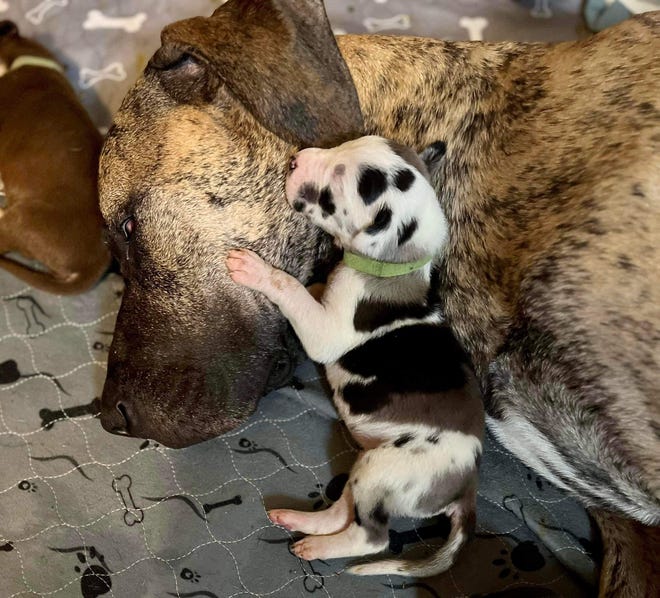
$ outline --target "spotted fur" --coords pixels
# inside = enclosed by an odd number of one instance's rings
[[[296,279],[266,264],[252,252],[231,251],[227,263],[233,280],[265,294],[285,313],[309,355],[324,363],[336,406],[348,428],[364,449],[349,477],[346,494],[330,512],[341,510],[337,518],[323,512],[323,537],[308,537],[294,545],[294,552],[305,559],[363,555],[379,551],[387,546],[389,516],[425,517],[442,513],[453,515],[449,542],[436,553],[422,561],[385,561],[352,569],[359,574],[386,573],[421,576],[437,574],[449,568],[469,534],[474,515],[478,467],[484,423],[483,407],[469,359],[441,317],[433,298],[431,264],[411,273],[388,279],[360,272],[342,263],[333,270],[322,298],[317,302]],[[312,148],[299,152],[291,161],[285,189],[291,207],[303,202],[302,212],[346,249],[380,261],[401,262],[441,255],[447,240],[442,232],[446,222],[434,191],[424,173],[407,164],[403,153],[381,138],[370,135],[327,150]],[[321,534],[312,514],[279,510],[269,513],[272,519],[290,530]],[[304,192],[311,187],[324,189],[337,207],[330,212]],[[414,216],[420,224],[410,231],[403,245],[397,228]],[[353,511],[352,521],[344,520]]]

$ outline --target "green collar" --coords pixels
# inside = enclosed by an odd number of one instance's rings
[[[15,70],[24,66],[32,66],[52,69],[62,73],[63,71],[62,66],[53,60],[43,57],[28,55],[22,55],[13,60],[9,70]]]
[[[380,261],[360,255],[344,251],[343,262],[349,267],[360,272],[374,276],[384,278],[405,275],[420,269],[430,262],[432,258],[428,256],[413,262],[401,263],[396,263]]]

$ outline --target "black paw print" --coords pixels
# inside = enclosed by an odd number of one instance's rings
[[[546,562],[537,545],[532,541],[523,541],[518,544],[512,549],[510,555],[508,549],[502,549],[499,553],[503,556],[492,561],[493,564],[502,568],[499,573],[499,578],[503,579],[510,576],[515,580],[519,580],[519,571],[535,571],[540,570],[544,566]]]
[[[290,381],[290,386],[294,389],[299,391],[304,389],[305,387],[304,383],[299,379],[295,377]]]
[[[194,583],[198,583],[201,577],[196,571],[191,570],[187,568],[183,568],[179,576],[186,581],[190,581]]]
[[[533,481],[539,491],[543,492],[547,488],[551,487],[549,483],[543,477],[536,474],[530,470],[527,474],[528,481]]]
[[[325,505],[327,501],[331,502],[335,502],[340,498],[346,483],[348,480],[348,473],[342,473],[333,477],[323,492],[323,484],[316,484],[317,490],[308,493],[308,497],[312,499],[319,499],[314,502],[313,507],[314,510],[318,510]]]
[[[139,449],[142,450],[149,448],[158,448],[160,445],[156,442],[152,440],[146,440],[140,445]]]
[[[33,492],[37,492],[37,485],[34,483],[27,480],[22,480],[18,485],[19,490]]]
[[[79,551],[76,555],[82,566],[75,566],[75,571],[82,574],[80,581],[83,598],[96,598],[111,591],[112,584],[111,579],[105,567],[99,564],[90,564],[85,554]],[[97,558],[100,562],[104,561],[102,555],[97,555],[94,548],[90,546],[89,553],[90,558]]]

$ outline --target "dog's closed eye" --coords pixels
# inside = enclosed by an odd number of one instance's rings
[[[129,242],[131,238],[135,228],[135,221],[133,216],[129,216],[122,221],[120,225],[120,228],[126,242]]]

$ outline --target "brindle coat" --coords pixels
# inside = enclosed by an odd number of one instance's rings
[[[606,545],[601,595],[622,596],[653,595],[658,573],[653,557],[660,552],[658,529],[640,524],[660,524],[660,117],[659,12],[642,15],[583,41],[556,45],[456,43],[410,37],[344,36],[338,53],[320,1],[229,1],[210,18],[181,21],[163,31],[163,44],[123,104],[105,146],[101,168],[101,202],[115,255],[120,259],[127,284],[110,356],[102,416],[104,427],[181,447],[233,428],[251,412],[263,390],[286,379],[297,352],[274,306],[231,282],[222,266],[229,247],[249,246],[274,265],[308,282],[331,257],[331,246],[283,201],[283,173],[294,146],[329,144],[364,132],[383,135],[420,149],[440,139],[448,148],[441,167],[432,174],[450,226],[450,246],[440,266],[441,299],[451,326],[471,354],[487,398],[491,429],[523,460],[594,508]]]

